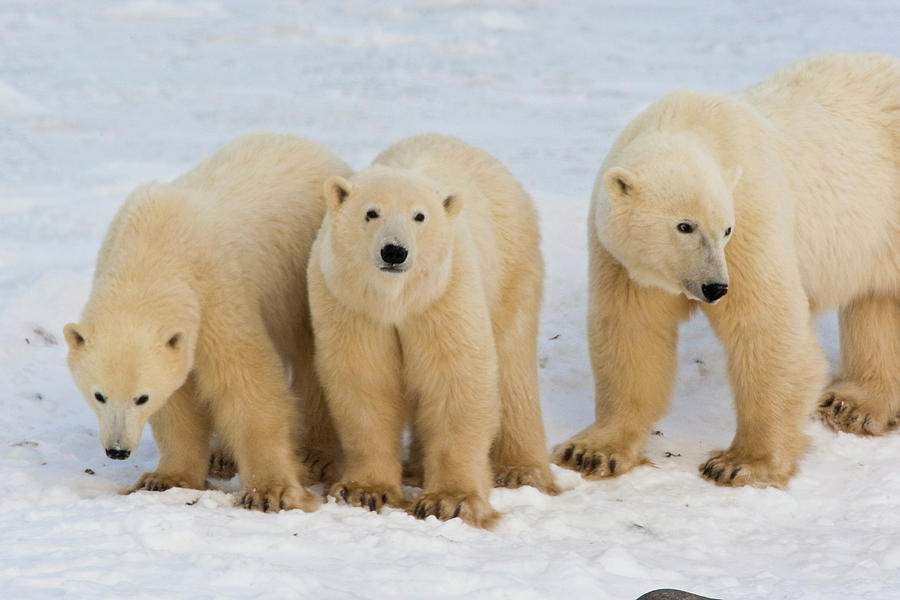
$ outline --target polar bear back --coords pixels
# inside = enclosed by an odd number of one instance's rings
[[[332,153],[316,143],[288,135],[257,133],[236,139],[172,183],[148,183],[137,188],[119,210],[109,228],[99,254],[95,274],[95,291],[84,313],[108,314],[122,310],[129,311],[135,300],[132,296],[144,294],[176,279],[198,281],[197,289],[205,316],[231,314],[225,306],[239,304],[258,310],[283,356],[294,354],[294,328],[308,323],[305,270],[310,247],[326,211],[321,185],[331,175],[350,175],[350,168]]]
[[[877,54],[838,54],[819,57],[791,65],[736,96],[754,107],[771,124],[788,189],[785,200],[792,203],[798,263],[807,293],[816,308],[829,308],[844,304],[848,299],[843,295],[868,288],[877,291],[897,290],[900,285],[900,102],[900,60]]]

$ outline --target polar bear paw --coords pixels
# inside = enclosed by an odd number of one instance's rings
[[[488,501],[478,494],[457,494],[445,492],[427,492],[420,495],[408,512],[419,519],[424,519],[431,515],[442,521],[458,517],[470,525],[489,530],[494,528],[502,516],[490,506]]]
[[[784,465],[780,465],[769,459],[751,459],[731,450],[716,453],[705,463],[699,466],[699,470],[703,477],[719,485],[736,487],[748,485],[762,488],[771,486],[784,488],[795,470],[795,465],[792,461]]]
[[[223,449],[217,449],[211,453],[210,458],[208,476],[219,479],[226,480],[232,479],[237,473],[237,466],[231,455]]]
[[[641,454],[643,440],[639,439],[628,442],[614,443],[610,441],[620,437],[614,434],[608,434],[602,429],[589,427],[566,442],[555,447],[551,459],[557,465],[579,472],[585,479],[598,479],[616,476],[626,472],[636,466],[650,463]]]
[[[367,508],[373,512],[379,512],[382,507],[387,505],[406,509],[407,503],[403,498],[401,490],[392,486],[382,485],[367,485],[354,481],[337,482],[331,489],[329,495],[352,506]]]
[[[560,493],[560,489],[556,485],[548,467],[539,465],[502,465],[494,467],[494,487],[518,488],[524,486],[531,486],[548,495],[556,495]]]
[[[239,504],[250,510],[258,510],[264,512],[277,512],[281,510],[301,509],[305,512],[313,512],[318,506],[319,502],[317,497],[300,485],[272,485],[268,486],[259,486],[242,491]]]
[[[895,429],[900,421],[900,415],[894,406],[885,399],[879,398],[862,387],[852,382],[838,382],[829,387],[823,394],[816,409],[817,416],[823,423],[834,431],[841,431],[858,435],[878,436]]]
[[[323,483],[327,485],[334,483],[337,479],[339,475],[339,458],[315,451],[309,451],[304,454],[303,463],[310,481],[315,482]]]
[[[151,472],[142,474],[135,484],[122,491],[123,494],[130,494],[139,491],[144,491],[161,492],[173,488],[205,489],[205,482],[191,482],[187,478],[176,475],[171,475],[155,472]]]

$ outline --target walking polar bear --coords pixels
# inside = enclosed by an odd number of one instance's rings
[[[818,417],[837,430],[876,435],[896,426],[900,409],[900,60],[880,55],[831,55],[793,64],[757,85],[731,96],[683,91],[664,97],[629,124],[614,144],[597,177],[590,212],[589,237],[590,265],[589,340],[596,395],[596,422],[555,449],[554,461],[592,478],[618,475],[641,463],[645,437],[666,408],[675,374],[677,327],[699,304],[725,348],[737,412],[737,431],[730,448],[716,453],[700,468],[705,477],[723,485],[785,485],[807,443],[802,427],[826,381],[826,362],[813,330],[811,314],[839,307],[842,371],[820,399]]]
[[[538,396],[536,342],[543,273],[537,214],[528,195],[501,164],[486,153],[449,136],[422,135],[398,142],[376,158],[373,165],[350,178],[334,177],[325,183],[328,213],[312,249],[308,272],[311,310],[316,346],[316,365],[346,458],[345,471],[330,493],[351,503],[377,510],[384,504],[406,507],[401,490],[404,426],[412,420],[411,471],[424,473],[423,491],[410,510],[416,517],[461,518],[476,526],[491,528],[500,517],[487,501],[492,482],[507,486],[532,485],[549,494],[557,491],[551,477]]]
[[[325,148],[294,136],[254,134],[239,138],[170,184],[152,183],[137,187],[115,216],[99,252],[92,291],[80,323],[66,325],[64,332],[70,348],[68,362],[75,382],[99,418],[99,437],[109,457],[124,460],[138,447],[144,425],[149,420],[161,456],[156,471],[142,475],[130,491],[186,487],[203,489],[210,464],[210,439],[213,434],[234,455],[240,475],[245,507],[263,510],[314,509],[319,501],[303,487],[297,440],[302,439],[304,456],[338,455],[339,448],[313,367],[313,340],[309,316],[305,273],[309,250],[326,210],[321,187],[330,175],[350,175],[349,167]],[[303,421],[299,421],[298,401],[303,403]]]

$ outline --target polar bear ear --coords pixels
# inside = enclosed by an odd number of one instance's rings
[[[82,333],[83,329],[82,326],[72,323],[68,323],[63,330],[65,338],[71,350],[72,349],[79,348],[85,344],[86,336]]]
[[[324,195],[328,206],[331,211],[337,210],[350,194],[353,186],[349,181],[339,176],[333,176],[324,182]]]
[[[609,197],[613,199],[633,199],[635,195],[636,176],[630,171],[621,167],[612,167],[604,173],[602,181],[604,187]]]
[[[446,195],[442,203],[447,215],[452,218],[457,216],[460,212],[462,208],[463,202],[460,196],[451,193]]]
[[[742,175],[742,168],[739,164],[727,169],[723,172],[723,179],[730,192],[733,192]]]

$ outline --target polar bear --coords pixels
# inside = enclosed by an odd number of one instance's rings
[[[528,484],[550,494],[557,491],[550,472],[538,395],[536,342],[543,273],[537,214],[526,191],[494,157],[455,138],[431,134],[404,139],[380,154],[371,166],[348,179],[333,176],[324,186],[329,211],[312,249],[308,272],[317,368],[346,458],[346,468],[331,494],[375,511],[385,504],[405,506],[401,492],[402,432],[409,418],[413,424],[412,464],[420,463],[424,474],[423,491],[409,511],[417,517],[462,518],[470,524],[490,529],[499,519],[487,500],[492,482],[511,487]]]
[[[826,362],[813,330],[811,314],[839,307],[843,366],[840,376],[824,393],[818,415],[833,428],[877,435],[896,425],[900,402],[900,60],[880,55],[828,55],[793,64],[753,87],[732,95],[680,91],[661,99],[628,125],[613,146],[595,181],[589,221],[589,347],[595,382],[596,422],[555,449],[554,461],[592,478],[618,475],[641,463],[644,438],[666,409],[675,373],[677,326],[698,307],[705,313],[728,355],[728,369],[737,409],[737,432],[729,449],[715,453],[700,469],[704,477],[724,485],[783,486],[789,480],[807,443],[802,428],[826,382]]]
[[[350,175],[349,167],[322,146],[290,135],[251,134],[235,140],[173,183],[151,183],[136,188],[117,213],[98,254],[92,291],[79,324],[68,324],[63,330],[69,346],[68,363],[75,382],[99,418],[99,438],[110,459],[126,459],[137,447],[148,419],[161,456],[156,471],[142,475],[130,491],[186,487],[203,489],[210,464],[210,444],[213,437],[234,456],[242,484],[242,505],[265,511],[296,508],[314,510],[318,500],[302,486],[298,436],[309,450],[339,452],[339,443],[329,420],[312,361],[313,340],[308,308],[305,273],[309,250],[326,210],[321,185],[331,175]]]

